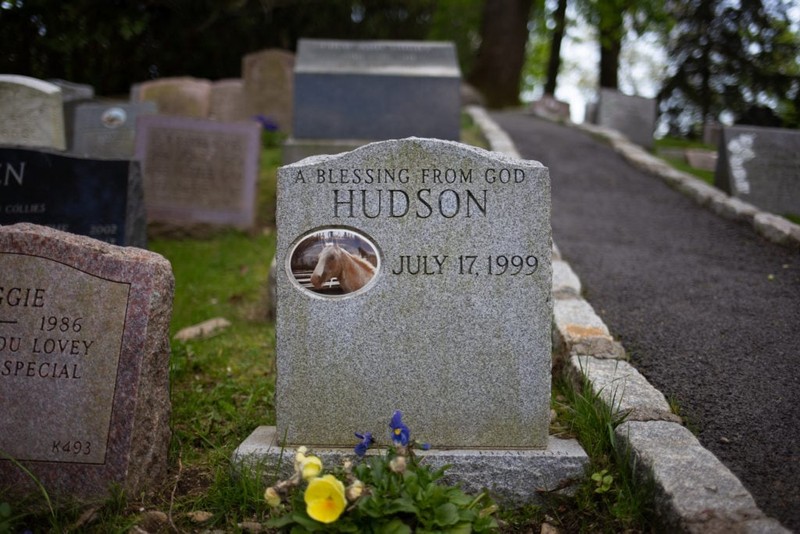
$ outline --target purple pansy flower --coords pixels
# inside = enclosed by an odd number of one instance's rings
[[[399,410],[395,411],[389,425],[391,429],[393,443],[397,446],[407,446],[410,438],[410,430],[402,421],[402,414]]]
[[[372,443],[374,443],[374,440],[370,432],[362,433],[355,433],[356,437],[362,441],[355,446],[355,452],[359,457],[363,457],[366,454],[367,450]]]

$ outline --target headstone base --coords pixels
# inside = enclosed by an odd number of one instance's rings
[[[373,140],[343,139],[302,139],[290,137],[283,143],[282,160],[282,164],[287,165],[294,163],[311,156],[320,155],[332,155],[351,151],[361,146],[375,141]]]
[[[485,488],[489,489],[494,500],[505,505],[541,504],[542,494],[554,492],[569,493],[575,489],[579,480],[584,476],[589,457],[575,439],[560,439],[550,436],[547,449],[468,449],[420,451],[416,454],[434,469],[450,464],[443,481],[449,484],[458,483],[467,494],[477,494]],[[232,460],[235,469],[251,469],[259,466],[271,481],[277,473],[279,479],[289,478],[293,468],[294,448],[280,446],[276,430],[274,426],[260,426],[234,451]],[[312,452],[321,459],[324,466],[339,466],[345,459],[357,460],[353,448],[314,448]],[[367,454],[385,454],[383,449],[377,448]]]

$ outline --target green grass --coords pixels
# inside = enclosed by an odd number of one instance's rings
[[[219,231],[200,239],[152,238],[149,247],[170,260],[176,281],[171,332],[218,316],[230,320],[231,326],[214,337],[184,343],[173,341],[170,367],[173,433],[168,480],[145,495],[126,495],[116,492],[102,503],[53,502],[52,513],[45,500],[46,490],[24,502],[4,497],[0,490],[0,534],[30,530],[34,532],[127,532],[133,525],[154,520],[146,513],[156,511],[162,515],[162,523],[155,526],[163,531],[200,532],[209,528],[238,533],[241,521],[263,522],[268,516],[261,473],[257,471],[234,478],[229,460],[233,451],[257,426],[274,424],[275,328],[267,314],[267,280],[269,265],[275,249],[274,217],[275,174],[279,159],[277,148],[264,149],[259,185],[259,222],[257,232]],[[552,405],[559,415],[552,432],[577,437],[592,457],[590,469],[574,497],[548,495],[544,505],[502,510],[499,515],[505,524],[503,532],[537,532],[545,520],[567,532],[639,532],[649,523],[649,506],[613,437],[613,427],[619,422],[588,389],[578,390],[556,378]],[[590,476],[605,469],[613,482],[599,494]],[[210,512],[211,518],[200,524],[188,514],[199,511]]]
[[[714,171],[708,171],[691,167],[683,157],[672,157],[666,154],[658,154],[665,149],[680,149],[695,148],[709,150],[715,150],[717,148],[700,142],[685,139],[665,137],[665,138],[655,140],[655,153],[665,161],[678,170],[694,176],[713,186],[714,184]]]

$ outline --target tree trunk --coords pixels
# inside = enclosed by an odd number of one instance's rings
[[[549,60],[548,64],[547,77],[544,93],[548,95],[554,95],[556,88],[558,75],[561,61],[560,56],[561,45],[565,31],[567,0],[559,0],[559,2],[554,17],[555,27],[553,33]]]
[[[621,43],[624,31],[623,13],[627,8],[626,2],[618,2],[619,6],[612,7],[613,3],[601,10],[599,28],[600,51],[599,84],[601,88],[618,89],[618,79],[619,59],[621,51]]]
[[[533,0],[485,0],[481,30],[481,40],[474,67],[468,78],[469,82],[484,95],[488,107],[495,108],[518,105],[522,69],[524,65],[526,43],[528,39],[527,25]]]

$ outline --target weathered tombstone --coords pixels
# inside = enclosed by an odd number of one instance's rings
[[[211,84],[210,80],[187,77],[173,77],[144,82],[137,85],[137,89],[133,95],[136,101],[151,101],[156,103],[160,114],[202,118],[207,118],[209,114],[210,102]]]
[[[29,222],[91,237],[117,245],[146,247],[146,223],[140,167],[138,161],[95,159],[71,156],[58,152],[11,147],[0,147],[0,225]]]
[[[248,112],[244,93],[244,82],[240,79],[227,79],[214,82],[211,87],[210,98],[209,118],[215,120],[226,122],[233,122],[247,120],[251,119],[250,113]]]
[[[715,178],[715,185],[727,193],[764,210],[780,215],[800,215],[800,131],[796,130],[747,126],[723,127],[721,134]]]
[[[93,498],[107,496],[115,484],[132,496],[149,488],[166,474],[170,436],[169,365],[169,324],[172,306],[173,278],[169,262],[157,254],[140,249],[115,247],[92,239],[26,223],[0,227],[0,269],[4,275],[0,290],[0,395],[3,404],[0,431],[0,487],[9,494],[38,491],[33,479],[6,455],[21,464],[53,495]]]
[[[97,158],[132,159],[135,153],[135,143],[137,116],[157,114],[157,105],[153,102],[140,102],[138,103],[83,103],[76,105],[73,114],[73,127],[71,135],[70,153]]]
[[[281,132],[291,132],[292,123],[294,72],[295,56],[290,52],[277,49],[267,49],[245,55],[242,60],[242,74],[244,81],[244,90],[248,115],[262,115],[276,123]]]
[[[600,92],[597,110],[597,119],[596,123],[600,126],[610,128],[618,131],[624,135],[632,142],[650,150],[654,144],[653,136],[655,127],[656,115],[656,103],[655,99],[626,95],[615,90],[602,88]]]
[[[552,120],[561,121],[566,121],[570,119],[570,106],[568,102],[561,101],[550,95],[545,94],[538,100],[531,102],[529,109],[532,114]]]
[[[440,42],[386,41],[347,41],[300,39],[295,67],[294,116],[292,136],[284,150],[284,162],[291,162],[303,157],[340,148],[351,149],[370,141],[392,139],[413,136],[458,140],[460,135],[460,72],[453,43]]]
[[[16,75],[0,75],[0,144],[50,148],[64,150],[66,145],[62,92],[58,86],[38,79]]]
[[[712,150],[698,149],[685,149],[685,161],[692,167],[697,169],[709,171],[714,171],[717,163],[717,152]]]
[[[251,228],[255,221],[256,186],[260,153],[260,126],[254,122],[222,123],[216,121],[157,115],[139,117],[136,146],[136,156],[142,163],[145,202],[148,220],[179,225],[205,224]]]
[[[237,450],[238,460],[253,454],[279,454],[282,446],[353,447],[353,431],[370,431],[380,438],[394,410],[401,410],[408,425],[443,454],[426,456],[425,462],[457,464],[453,469],[471,487],[513,485],[500,493],[532,497],[531,484],[549,485],[530,474],[537,459],[576,458],[548,437],[551,370],[552,284],[549,174],[544,166],[444,140],[409,138],[369,144],[347,154],[313,157],[278,170],[277,311],[277,429],[259,430]],[[489,482],[501,463],[506,474]],[[512,463],[524,477],[507,476]]]

